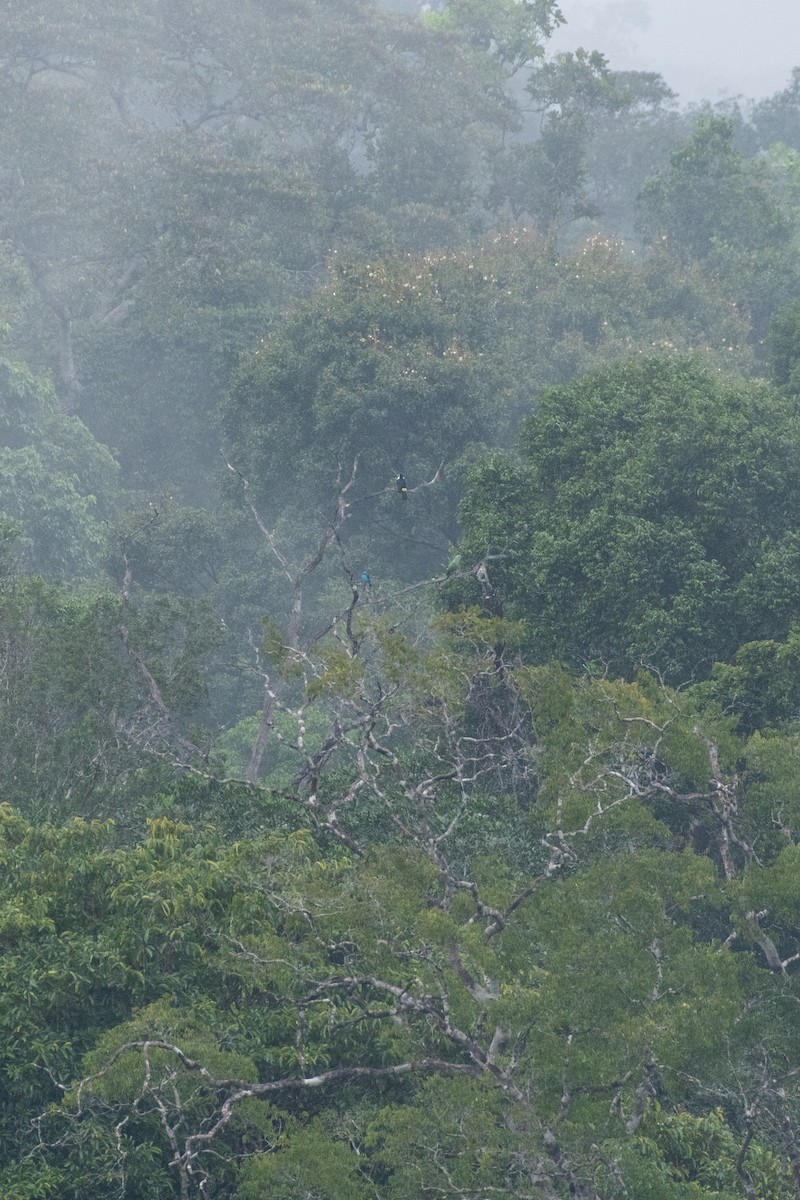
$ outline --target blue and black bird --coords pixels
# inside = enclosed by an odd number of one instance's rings
[[[370,576],[367,570],[361,572],[360,577],[361,583],[370,588],[372,587]]]

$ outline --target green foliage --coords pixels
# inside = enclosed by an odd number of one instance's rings
[[[602,119],[592,121],[592,134],[587,146],[588,191],[590,199],[600,211],[603,227],[619,235],[633,237],[639,214],[637,199],[646,181],[667,167],[671,150],[686,137],[692,119],[677,111],[676,95],[659,75],[641,71],[613,72],[614,87],[624,94],[625,103],[603,113]]]
[[[5,160],[16,164],[3,177],[9,291],[16,289],[15,273],[28,284],[28,310],[15,331],[27,359],[51,368],[64,406],[77,409],[98,437],[117,451],[129,486],[178,488],[191,503],[207,503],[218,440],[216,404],[237,357],[315,286],[331,248],[362,254],[464,243],[465,219],[477,227],[485,177],[481,153],[518,123],[517,105],[506,90],[509,76],[542,57],[544,43],[561,17],[552,0],[523,5],[504,0],[454,3],[446,29],[427,26],[362,0],[321,7],[299,0],[268,6],[237,0],[224,23],[209,3],[166,11],[152,0],[130,7],[114,1],[89,31],[81,0],[4,14],[2,33],[10,54],[0,73]]]
[[[774,385],[788,395],[796,396],[800,391],[800,367],[798,345],[798,335],[800,323],[800,303],[795,302],[778,312],[771,322],[769,344],[770,374]]]
[[[245,1200],[258,1200],[267,1195],[293,1200],[298,1194],[324,1197],[328,1200],[363,1200],[372,1195],[372,1190],[362,1172],[357,1158],[343,1142],[335,1140],[316,1122],[294,1132],[284,1132],[277,1138],[273,1152],[256,1156],[246,1164],[238,1194]]]
[[[709,691],[729,710],[736,712],[744,728],[749,730],[760,729],[795,718],[800,710],[800,636],[796,630],[791,630],[786,642],[762,641],[749,643],[739,648],[732,664],[715,663]]]
[[[492,554],[492,581],[514,613],[528,621],[530,648],[539,660],[562,656],[571,661],[609,659],[619,671],[647,662],[682,680],[709,670],[713,659],[727,660],[742,642],[761,636],[785,637],[796,614],[796,556],[793,527],[799,482],[790,448],[798,439],[794,408],[762,386],[718,379],[697,361],[666,357],[636,361],[543,395],[522,436],[524,466],[494,458],[475,471],[462,511],[466,534],[462,553],[470,562]]]
[[[653,681],[571,680],[561,669],[519,667],[513,671],[531,706],[541,777],[539,800],[530,812],[507,806],[493,823],[490,799],[476,796],[461,830],[428,855],[424,830],[453,822],[460,803],[442,788],[421,823],[395,793],[386,754],[379,786],[402,828],[402,839],[383,840],[390,823],[366,825],[350,814],[348,828],[370,837],[359,856],[317,838],[277,802],[262,807],[259,830],[238,843],[219,831],[158,816],[138,843],[120,847],[108,823],[31,826],[7,806],[0,812],[6,896],[0,896],[1,1017],[14,1033],[15,1056],[4,1099],[14,1135],[1,1167],[16,1186],[101,1189],[135,1170],[144,1195],[169,1194],[163,1118],[183,1131],[218,1128],[211,1144],[190,1161],[242,1195],[374,1193],[406,1198],[446,1177],[460,1189],[523,1188],[533,1175],[549,1174],[547,1128],[558,1121],[560,1143],[610,1198],[615,1180],[659,1180],[665,1198],[738,1191],[737,1136],[706,1099],[776,1071],[794,1037],[782,987],[753,962],[759,943],[748,931],[753,909],[771,909],[770,933],[789,954],[797,912],[795,847],[735,882],[723,882],[713,857],[674,841],[685,805],[703,787],[712,738],[720,771],[730,778],[743,748],[703,693],[674,695]],[[399,644],[395,631],[376,625],[378,645],[412,693],[431,696],[427,711],[417,706],[414,748],[401,749],[395,768],[413,780],[426,766],[426,740],[443,750],[448,720],[458,715],[455,692],[468,663],[485,671],[497,636],[514,637],[508,623],[471,614],[443,620],[442,642],[426,657]],[[748,1150],[747,1169],[770,1200],[783,1200],[787,1179],[766,1121]],[[303,1092],[251,1093],[281,1080],[357,1065],[366,1072],[360,1080]],[[369,1071],[428,1056],[470,1068],[468,1074],[409,1073],[402,1082],[370,1077]],[[651,1090],[693,1115],[651,1113],[625,1135],[643,1072]],[[29,1120],[48,1104],[37,1172],[14,1176]],[[559,841],[570,848],[563,869],[537,874],[534,847]],[[715,934],[729,909],[741,933],[738,955]],[[764,1005],[771,1013],[768,1038],[756,1047],[751,1026]],[[443,853],[455,855],[464,884],[452,895]],[[507,855],[505,821],[532,849]],[[488,911],[509,913],[491,938],[483,930]],[[114,1150],[114,1129],[125,1116],[125,1157]],[[325,706],[337,690],[326,656]],[[337,796],[339,767],[331,763],[328,795]],[[51,1077],[73,1084],[61,1098],[51,1087]],[[226,1097],[232,1097],[229,1116],[217,1127]],[[346,679],[345,706],[356,699]]]
[[[385,1195],[400,1200],[410,1199],[435,1186],[444,1177],[453,1188],[476,1190],[498,1186],[494,1181],[502,1180],[504,1184],[522,1183],[524,1167],[513,1162],[519,1141],[503,1118],[503,1107],[497,1092],[477,1086],[474,1081],[463,1079],[431,1079],[421,1084],[414,1105],[385,1107],[372,1119],[366,1134],[369,1169],[373,1178],[385,1179]]]
[[[759,859],[763,863],[770,863],[785,848],[788,840],[793,842],[800,824],[800,792],[796,784],[798,754],[800,750],[795,721],[785,732],[778,734],[768,729],[756,731],[747,743],[747,785],[743,813],[754,832],[758,830],[764,844]]]
[[[756,250],[787,235],[780,215],[761,188],[747,176],[742,159],[733,146],[734,126],[729,118],[715,117],[699,120],[691,139],[674,149],[670,159],[670,172],[646,185],[642,195],[643,223],[651,235],[664,235],[683,253],[698,258],[708,257],[717,241]]]
[[[533,219],[541,230],[551,233],[574,218],[597,214],[586,193],[588,146],[597,124],[596,114],[626,107],[627,92],[618,86],[601,53],[580,51],[558,54],[534,72],[526,86],[538,116],[540,126],[536,139],[511,145],[494,155],[492,183],[488,195],[490,205],[501,212],[507,207],[514,219]],[[525,6],[517,6],[517,11],[524,11]]]
[[[73,580],[96,577],[101,568],[105,547],[105,523],[112,513],[117,493],[117,465],[108,451],[96,441],[78,418],[60,413],[49,381],[3,356],[0,367],[0,519],[15,523],[19,529],[20,565],[51,577]]]
[[[421,18],[409,2],[256,0],[169,2],[18,1],[0,14],[0,301],[0,861],[0,1194],[10,1200],[180,1200],[278,1197],[476,1200],[482,1196],[789,1200],[800,1160],[798,637],[797,217],[796,84],[743,117],[736,104],[681,115],[658,76],[612,72],[599,50],[546,57],[546,41],[563,19],[555,0],[456,0]],[[774,313],[769,355],[777,394],[749,377]],[[631,232],[638,191],[646,254],[608,234]],[[755,160],[746,156],[779,134],[787,144]]]
[[[772,96],[761,100],[754,105],[751,120],[758,134],[761,147],[766,149],[775,143],[781,143],[794,149],[800,149],[800,68],[793,68],[787,88]]]
[[[205,714],[207,697],[207,664],[220,638],[219,619],[207,609],[179,599],[161,598],[139,612],[124,612],[120,598],[106,593],[71,594],[64,585],[49,584],[40,578],[11,574],[0,582],[0,781],[3,798],[37,819],[58,819],[76,813],[89,818],[117,814],[124,820],[132,804],[163,791],[175,778],[171,765],[140,751],[130,733],[146,715],[152,699],[149,684],[136,664],[136,655],[145,655],[162,696],[182,725]],[[128,628],[128,653],[122,641],[122,626]]]
[[[230,459],[247,478],[257,507],[297,546],[297,529],[335,494],[337,465],[345,475],[358,454],[358,474],[346,530],[353,560],[368,563],[374,578],[412,580],[436,570],[456,532],[455,511],[467,468],[485,445],[509,445],[536,391],[639,348],[708,346],[725,363],[747,361],[741,346],[746,333],[730,305],[697,280],[662,262],[640,267],[630,250],[599,236],[567,255],[526,230],[518,228],[467,253],[427,256],[420,261],[377,260],[367,265],[335,260],[328,285],[239,369],[223,412]],[[401,469],[413,490],[403,506],[392,481]],[[436,486],[423,486],[445,462]],[[311,551],[297,547],[297,560]]]
[[[633,1185],[638,1175],[641,1180],[658,1180],[663,1191],[654,1190],[652,1195],[668,1197],[736,1197],[743,1194],[743,1179],[737,1168],[741,1142],[728,1124],[721,1108],[700,1117],[683,1111],[667,1112],[657,1103],[648,1110],[642,1130],[625,1156],[627,1169],[623,1168],[626,1182]],[[792,1186],[789,1173],[779,1158],[755,1142],[748,1148],[745,1177],[757,1195],[765,1200],[780,1200],[791,1195]],[[637,1158],[641,1164],[640,1173],[633,1165]]]
[[[677,146],[670,156],[670,169],[647,182],[641,193],[641,229],[648,237],[664,239],[672,251],[682,259],[704,260],[720,275],[738,301],[748,307],[754,318],[758,334],[764,336],[771,314],[791,297],[796,289],[797,261],[791,238],[792,226],[788,215],[776,201],[757,169],[745,164],[734,146],[734,121],[723,117],[701,118],[689,140]]]

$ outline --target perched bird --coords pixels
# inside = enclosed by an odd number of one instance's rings
[[[363,584],[371,589],[371,581],[369,573],[366,570],[361,572],[360,579]]]
[[[406,480],[403,474],[401,473],[397,475],[396,486],[397,490],[403,499],[407,499],[408,489]]]

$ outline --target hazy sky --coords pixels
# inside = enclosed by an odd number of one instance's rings
[[[561,0],[560,7],[569,24],[560,31],[550,48],[573,49],[579,46],[604,51],[613,70],[635,69],[657,71],[684,103],[705,99],[713,101],[736,95],[758,98],[784,89],[793,66],[800,66],[800,0]]]

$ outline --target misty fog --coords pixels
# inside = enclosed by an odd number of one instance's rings
[[[564,0],[561,7],[567,23],[557,34],[553,44],[561,49],[574,49],[579,46],[599,48],[608,56],[612,69],[656,71],[662,75],[684,103],[713,102],[726,97],[762,98],[784,87],[800,53],[800,7],[792,0],[763,0],[755,5],[749,0]]]

